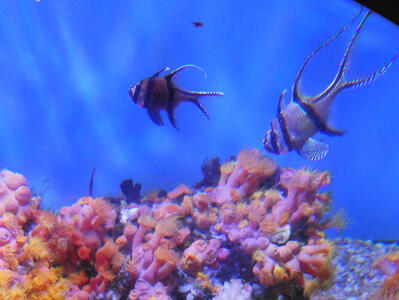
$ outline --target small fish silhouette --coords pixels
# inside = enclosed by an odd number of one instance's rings
[[[203,70],[199,67],[194,65],[184,65],[168,74],[163,77],[159,77],[160,73],[171,70],[168,68],[163,68],[150,77],[140,81],[136,84],[129,87],[129,93],[133,101],[139,106],[147,109],[148,115],[154,123],[160,126],[164,125],[160,112],[161,110],[165,110],[172,125],[177,129],[174,114],[174,109],[182,102],[186,101],[194,103],[205,115],[209,120],[209,116],[205,108],[199,103],[199,98],[205,96],[221,96],[224,94],[220,92],[202,92],[190,91],[179,88],[172,79],[177,73],[187,68],[194,68],[199,70],[205,74]]]
[[[203,27],[204,24],[201,22],[194,22],[190,23],[192,24],[196,27]]]
[[[328,119],[331,105],[334,101],[339,92],[346,88],[353,87],[360,87],[372,82],[384,74],[392,64],[395,56],[374,73],[368,76],[362,78],[349,81],[345,80],[344,75],[352,49],[365,22],[372,12],[370,10],[362,20],[358,26],[347,47],[338,71],[333,81],[323,92],[316,96],[310,97],[306,97],[300,94],[299,87],[303,71],[310,59],[321,49],[333,40],[347,28],[349,24],[345,25],[342,29],[314,51],[305,61],[296,77],[293,87],[292,99],[288,106],[284,107],[284,97],[286,90],[281,94],[277,112],[277,117],[271,121],[271,128],[267,131],[266,136],[263,142],[266,150],[272,153],[279,154],[283,154],[295,150],[304,157],[310,160],[319,160],[324,158],[327,154],[329,150],[329,144],[311,137],[319,132],[332,136],[339,136],[345,134],[345,131],[340,130],[330,127],[328,123]]]

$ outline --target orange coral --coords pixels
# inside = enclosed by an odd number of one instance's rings
[[[4,225],[2,225],[10,230],[16,230],[21,228],[21,226],[18,221],[17,217],[13,214],[8,212],[5,212],[3,215],[3,221]]]
[[[181,208],[183,216],[193,215],[194,211],[194,207],[193,203],[192,198],[191,196],[185,195],[181,204]]]
[[[112,257],[111,262],[112,266],[112,270],[116,273],[121,269],[125,262],[125,255],[119,252],[118,252]]]
[[[25,288],[29,289],[29,299],[37,300],[41,299],[48,300],[52,299],[55,300],[60,300],[65,299],[66,294],[70,287],[70,283],[62,277],[63,271],[62,267],[52,268],[40,267],[32,270],[29,274],[25,283]]]
[[[42,211],[42,212],[39,218],[38,222],[45,230],[50,231],[54,230],[58,225],[57,218],[57,217],[54,213],[47,211]]]
[[[266,209],[264,207],[262,202],[258,200],[255,200],[251,202],[248,210],[248,219],[256,224],[259,224],[263,218],[265,213],[266,213]]]
[[[399,298],[399,251],[389,253],[374,262],[373,267],[377,268],[383,273],[387,275],[382,287],[378,293],[375,296],[376,299],[395,299]]]
[[[112,239],[108,239],[103,247],[99,249],[96,253],[96,269],[97,269],[101,267],[108,268],[111,262],[112,257],[117,253],[119,249],[117,245],[114,243]]]
[[[88,277],[85,271],[81,270],[83,271],[71,273],[68,276],[68,280],[69,280],[71,284],[81,287],[87,283],[88,281]]]
[[[126,237],[122,235],[123,236],[118,237],[115,243],[116,243],[116,246],[117,244],[119,248],[120,248],[124,247],[127,243],[127,239]]]
[[[182,195],[189,194],[193,193],[192,192],[190,188],[183,184],[180,184],[179,186],[172,191],[168,193],[167,197],[170,199],[174,199]]]
[[[12,287],[8,287],[6,288],[0,287],[0,299],[14,300],[18,300],[27,299],[27,297],[29,290],[23,285],[19,283],[16,284],[15,283]]]
[[[0,269],[0,288],[7,288],[11,286],[13,282],[13,275],[12,271],[5,269]]]
[[[131,224],[129,224],[125,226],[124,231],[124,236],[129,240],[131,240],[135,234],[137,230],[137,227]]]
[[[149,243],[152,247],[154,250],[159,244],[159,242],[162,237],[170,237],[178,233],[179,227],[180,225],[178,221],[178,217],[177,216],[173,216],[171,217],[162,219],[157,222],[155,229],[155,233],[153,234],[151,239]]]
[[[79,247],[78,253],[78,257],[82,260],[90,260],[91,258],[91,250],[88,248],[84,246],[83,247]]]
[[[260,173],[267,177],[272,175],[276,171],[277,167],[277,163],[269,157],[262,157],[262,152],[257,149],[248,150],[250,149],[244,149],[238,154],[238,158],[237,160],[240,165],[244,166],[247,172],[251,174],[255,174]]]
[[[43,242],[40,238],[36,237],[32,237],[24,246],[22,256],[21,254],[22,261],[26,260],[37,261],[48,261],[50,257],[50,255],[47,247],[45,242]]]
[[[104,224],[106,229],[112,228],[115,222],[116,218],[116,214],[111,205],[106,201],[102,198],[96,198],[93,202],[93,206],[95,211],[97,215],[97,218],[94,218],[94,222],[92,224],[93,228],[95,228],[100,225]]]

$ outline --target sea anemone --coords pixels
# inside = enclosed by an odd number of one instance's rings
[[[40,238],[36,237],[33,237],[29,239],[29,241],[24,245],[23,250],[22,257],[27,260],[36,261],[48,261],[50,257],[50,255],[47,247],[45,243]]]

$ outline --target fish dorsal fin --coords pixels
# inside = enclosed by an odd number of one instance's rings
[[[284,99],[285,95],[285,94],[287,90],[285,89],[280,96],[280,97],[277,113],[278,115],[283,111],[286,106]]]
[[[329,150],[329,144],[327,143],[322,142],[313,138],[309,138],[300,149],[297,150],[300,155],[309,160],[316,161],[323,159],[328,154]]]
[[[305,97],[301,95],[299,90],[303,72],[306,66],[312,57],[323,48],[338,37],[342,33],[349,27],[349,25],[355,21],[362,11],[362,7],[360,10],[352,20],[352,21],[341,28],[338,32],[325,42],[322,44],[308,56],[298,73],[295,81],[293,87],[293,100],[297,99],[302,101],[306,101],[310,103],[317,101],[322,98],[327,94],[335,87],[338,74],[332,83],[323,92],[316,96],[312,97]],[[344,61],[344,59],[341,63],[341,67]]]
[[[169,71],[171,69],[168,67],[166,67],[153,74],[150,78],[151,79],[153,79],[159,76],[160,74],[161,73],[165,71]]]
[[[176,74],[185,69],[189,68],[193,68],[199,70],[202,74],[203,72],[204,77],[208,77],[207,76],[204,70],[201,68],[195,65],[187,64],[189,65],[184,65],[178,68],[165,76],[165,78],[170,79]]]
[[[159,110],[155,110],[147,109],[148,114],[152,121],[159,126],[163,126],[164,124]]]
[[[303,109],[307,116],[317,128],[319,131],[325,134],[332,136],[339,136],[343,135],[347,132],[342,130],[341,130],[330,127],[327,122],[323,120],[323,119],[317,111],[312,104],[306,102],[300,101],[294,101]]]

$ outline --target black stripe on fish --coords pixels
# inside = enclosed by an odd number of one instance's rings
[[[176,95],[175,91],[175,87],[173,86],[171,76],[165,76],[166,84],[167,84],[168,94],[167,109],[168,117],[172,125],[177,129],[178,129],[174,118],[174,107],[175,95]]]
[[[152,97],[153,83],[153,79],[152,77],[147,80],[147,82],[146,91],[144,101],[144,107],[150,107],[152,102]]]
[[[281,112],[277,115],[277,119],[282,132],[283,138],[284,141],[288,148],[288,152],[289,151],[293,150],[292,144],[292,140],[288,129],[286,120],[283,114]]]
[[[277,135],[275,131],[272,126],[270,133],[271,145],[274,153],[279,154],[280,154],[280,151],[277,144]]]
[[[317,112],[312,105],[294,98],[294,102],[296,102],[305,112],[307,116],[318,129],[321,132],[328,135],[333,136],[340,136],[345,134],[345,131],[343,131],[329,127],[328,125],[321,117]]]
[[[135,91],[133,96],[133,100],[136,101],[137,101],[139,95],[141,91],[142,82],[144,81],[140,81],[136,86]]]

